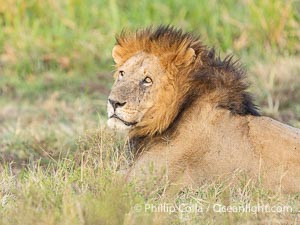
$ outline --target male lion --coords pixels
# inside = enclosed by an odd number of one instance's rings
[[[245,74],[236,62],[232,62],[232,56],[227,57],[223,60],[216,56],[214,50],[209,49],[196,37],[179,29],[168,26],[161,26],[155,29],[147,28],[132,34],[123,32],[117,38],[117,43],[113,49],[112,53],[117,69],[114,75],[115,81],[108,99],[108,125],[119,130],[128,130],[129,142],[135,156],[135,162],[128,173],[129,179],[138,178],[147,178],[150,164],[157,171],[164,171],[170,183],[190,186],[200,184],[204,181],[222,177],[228,177],[237,170],[243,171],[254,180],[259,180],[265,187],[286,192],[300,192],[300,130],[281,123],[267,117],[260,116],[250,94],[245,90],[249,87],[245,81]]]

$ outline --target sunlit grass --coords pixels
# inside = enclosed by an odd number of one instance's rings
[[[0,188],[0,212],[2,224],[142,224],[179,224],[183,222],[190,224],[204,224],[211,223],[223,224],[260,222],[283,223],[297,222],[297,215],[299,208],[299,195],[292,196],[269,192],[258,186],[252,184],[250,180],[242,178],[239,186],[220,182],[204,184],[197,189],[186,189],[174,197],[166,197],[161,191],[165,183],[154,185],[150,183],[142,190],[132,185],[126,184],[123,175],[119,174],[118,167],[122,164],[126,166],[128,161],[122,143],[113,144],[111,140],[116,138],[114,134],[102,129],[98,129],[78,139],[77,151],[75,155],[71,154],[62,158],[52,160],[46,164],[39,162],[29,162],[25,169],[16,171],[11,164],[7,164],[1,171]],[[285,207],[289,210],[284,212],[250,211],[229,213],[222,211],[220,207],[250,207],[254,207],[258,205],[268,207],[274,206],[279,207]]]

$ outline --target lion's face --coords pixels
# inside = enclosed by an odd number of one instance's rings
[[[108,99],[107,105],[108,117],[108,125],[119,130],[129,130],[129,137],[153,136],[164,131],[170,127],[186,101],[192,86],[193,77],[189,75],[192,70],[196,58],[196,54],[193,48],[188,45],[191,40],[181,41],[179,45],[175,45],[178,36],[171,37],[173,41],[170,41],[168,34],[162,35],[159,31],[155,36],[148,33],[152,30],[148,30],[131,36],[123,36],[119,38],[112,51],[112,56],[116,64],[117,69],[114,75],[115,81]]]
[[[160,65],[159,59],[153,55],[142,52],[139,52],[130,58],[124,63],[118,67],[114,75],[115,79],[111,92],[108,98],[107,106],[108,116],[108,125],[112,128],[119,130],[129,130],[139,125],[143,120],[147,112],[154,107],[157,97],[158,90],[162,88],[165,76],[163,68]]]

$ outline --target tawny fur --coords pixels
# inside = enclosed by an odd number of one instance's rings
[[[128,120],[136,122],[128,130],[136,160],[128,175],[129,179],[147,179],[149,166],[153,165],[157,170],[166,174],[170,183],[191,186],[196,186],[207,180],[223,177],[230,177],[236,171],[244,171],[251,179],[261,181],[265,187],[286,192],[300,192],[300,130],[283,124],[270,118],[260,116],[247,90],[248,86],[245,80],[245,74],[239,66],[228,57],[222,60],[215,56],[214,51],[208,49],[195,36],[170,27],[161,27],[156,29],[148,28],[132,34],[122,33],[117,39],[117,44],[113,51],[113,57],[117,65],[117,70],[123,70],[129,75],[120,81],[117,77],[109,98],[122,102],[125,106],[119,109],[121,115]],[[150,88],[144,88],[139,81],[146,74],[150,74],[154,85]]]

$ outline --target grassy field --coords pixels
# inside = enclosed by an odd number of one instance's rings
[[[120,166],[128,166],[130,159],[123,138],[106,128],[106,99],[112,80],[113,63],[110,54],[115,41],[113,37],[125,27],[132,30],[152,24],[171,24],[201,35],[203,42],[216,47],[222,56],[233,52],[241,60],[248,72],[251,88],[262,113],[296,127],[300,127],[300,6],[299,0],[283,1],[270,0],[182,1],[136,0],[128,1],[106,0],[65,0],[0,0],[0,224],[22,225],[27,224],[201,224],[275,224],[300,223],[300,195],[286,195],[271,192],[246,181],[239,187],[228,186],[221,182],[204,184],[197,190],[184,190],[174,199],[169,199],[162,195],[164,184],[149,183],[143,191],[134,186],[124,183],[123,178],[118,172]],[[265,206],[278,207],[276,212],[261,211],[231,212],[222,211],[220,205],[227,207]]]

